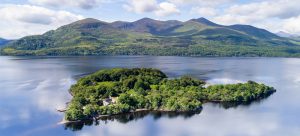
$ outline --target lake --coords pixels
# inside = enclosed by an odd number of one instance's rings
[[[294,58],[203,58],[199,57],[137,56],[111,56],[89,57],[11,57],[1,56],[0,62],[0,135],[7,136],[66,136],[70,135],[83,136],[92,136],[96,135],[111,136],[196,136],[204,135],[223,136],[280,136],[284,135],[289,136],[300,136],[300,130],[300,59]],[[104,68],[114,68],[116,67],[148,67],[157,68],[163,71],[171,78],[177,77],[183,75],[189,75],[199,79],[202,79],[211,84],[220,84],[244,82],[251,80],[259,82],[276,88],[278,91],[266,99],[246,105],[242,105],[231,107],[224,107],[224,105],[208,103],[203,105],[203,109],[200,113],[192,115],[174,115],[155,113],[121,117],[117,119],[102,121],[93,124],[81,126],[75,131],[71,128],[56,124],[63,119],[63,113],[59,113],[56,109],[62,109],[71,98],[68,92],[69,87],[76,82],[78,78]]]

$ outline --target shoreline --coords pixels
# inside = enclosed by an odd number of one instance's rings
[[[159,109],[155,110],[147,109],[136,109],[135,111],[131,111],[126,113],[115,114],[111,115],[98,115],[94,117],[92,117],[88,119],[80,120],[70,121],[66,120],[63,118],[64,119],[56,124],[61,125],[62,125],[74,123],[78,123],[83,122],[89,120],[98,120],[109,117],[113,117],[119,115],[124,115],[133,113],[142,112],[167,112],[182,113],[186,113],[191,112],[200,111],[204,108],[202,107],[203,106],[199,107],[193,110],[189,111],[177,111],[169,110]]]
[[[248,102],[242,101],[238,102],[232,101],[228,101],[214,100],[210,101],[204,100],[201,106],[193,110],[187,111],[177,111],[161,109],[152,110],[150,109],[136,109],[135,111],[131,111],[126,113],[115,114],[109,115],[99,115],[86,119],[82,120],[78,120],[70,121],[66,120],[63,118],[64,119],[56,124],[60,125],[63,125],[73,123],[78,123],[83,122],[89,120],[98,120],[110,117],[112,117],[120,115],[124,115],[133,113],[142,112],[166,112],[183,113],[194,112],[196,111],[203,110],[203,104],[208,103],[215,103],[219,104],[234,103],[232,104],[237,103],[241,104],[244,103],[250,103],[252,102],[261,100],[263,98],[261,98]],[[63,113],[68,110],[66,109],[57,109],[58,112],[63,112]]]
[[[220,85],[208,85],[208,87],[203,87],[206,85],[205,81],[186,76],[176,79],[169,79],[161,70],[150,68],[115,68],[113,69],[108,69],[100,70],[88,76],[81,78],[76,84],[71,86],[69,92],[73,97],[77,97],[76,101],[70,101],[76,103],[70,107],[68,104],[66,110],[62,109],[58,112],[65,112],[64,119],[60,122],[63,124],[92,120],[98,120],[104,118],[108,118],[119,115],[145,111],[172,112],[176,113],[191,112],[202,110],[204,103],[229,103],[238,104],[249,103],[269,96],[277,91],[272,87],[268,86],[251,81],[244,83]],[[97,101],[86,110],[85,108],[88,104],[78,100],[83,100],[90,101],[86,95],[93,96],[100,96]],[[138,90],[145,91],[149,89],[150,93],[144,94],[140,94],[136,90],[130,93],[126,93],[133,88],[130,82],[135,82],[134,87],[138,86]],[[104,91],[115,91],[114,96],[120,96],[120,103],[117,104],[116,97],[113,98],[106,96]],[[97,87],[102,85],[105,87],[100,89],[99,93],[97,93],[86,91],[81,91],[90,86],[90,89],[99,90]],[[136,103],[145,103],[141,106],[137,106]],[[245,94],[245,89],[249,89],[249,93]],[[119,89],[123,87],[124,90],[120,91],[115,89]],[[140,78],[146,80],[137,82]],[[137,98],[147,100],[147,101],[138,100]],[[226,89],[234,92],[232,93],[226,91]],[[183,90],[176,91],[179,87]],[[186,96],[180,94],[182,93],[187,93]],[[157,99],[159,100],[151,100],[152,97]],[[107,90],[107,87],[109,87],[113,90]],[[155,90],[159,90],[162,92],[155,92]],[[121,80],[124,75],[125,79]],[[188,87],[194,87],[192,89]],[[203,95],[202,97],[197,95]],[[141,84],[146,83],[147,85]],[[132,96],[133,94],[137,97]]]
[[[263,99],[264,98],[258,98],[260,99],[253,100],[249,102],[244,101],[234,102],[236,101],[231,101],[213,100],[209,101],[205,100],[201,102],[203,102],[201,106],[193,110],[187,111],[177,111],[161,109],[152,110],[150,109],[136,109],[135,111],[131,111],[126,113],[115,114],[109,115],[99,115],[86,119],[82,120],[78,120],[70,121],[66,120],[63,118],[64,119],[56,124],[61,125],[63,125],[73,123],[78,123],[83,122],[89,120],[99,120],[105,118],[112,117],[120,115],[124,115],[133,113],[142,112],[166,112],[183,113],[194,112],[196,111],[203,110],[203,104],[210,103],[224,104],[229,103],[233,103],[231,104],[237,103],[241,104],[245,103],[249,103]],[[68,110],[66,109],[57,109],[58,112],[63,112],[63,113]]]

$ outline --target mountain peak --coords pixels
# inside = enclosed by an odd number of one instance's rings
[[[133,23],[153,23],[154,22],[155,23],[160,22],[162,21],[156,20],[149,18],[145,17],[147,18],[143,18],[136,21]]]
[[[196,22],[210,26],[222,26],[220,25],[215,23],[203,17],[196,19],[192,19],[190,20]]]
[[[91,18],[84,18],[86,19],[79,20],[71,24],[75,25],[90,24],[96,24],[94,23],[101,24],[109,24],[107,22],[101,21],[97,19]]]
[[[75,22],[80,23],[89,23],[96,22],[100,22],[102,21],[92,18],[87,18],[74,22],[77,23]]]
[[[194,20],[196,20],[204,22],[212,22],[207,19],[203,17],[199,18]]]
[[[289,33],[284,31],[280,31],[277,33],[275,34],[281,37],[291,38],[296,37],[300,37],[298,35]]]
[[[156,20],[146,17],[143,18],[139,20],[136,21],[156,21]]]
[[[107,24],[109,23],[105,22],[92,18],[88,18],[80,20],[79,20],[75,22],[65,26],[62,26],[63,29],[63,27],[67,27],[82,28],[97,28],[105,25],[109,25]]]

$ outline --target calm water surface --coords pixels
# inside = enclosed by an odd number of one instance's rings
[[[61,136],[71,135],[86,136],[92,136],[96,135],[107,136],[197,136],[203,135],[223,136],[270,136],[300,136],[300,59],[288,58],[210,58],[188,57],[165,57],[143,56],[115,56],[113,57],[0,57],[0,135],[7,136]],[[118,119],[106,121],[99,121],[97,125],[93,124],[84,126],[81,130],[73,131],[62,125],[56,124],[63,118],[63,114],[55,110],[65,107],[65,103],[69,101],[71,97],[68,93],[68,88],[75,83],[77,78],[83,75],[91,73],[104,68],[113,68],[115,67],[151,67],[160,69],[170,77],[177,77],[183,75],[189,75],[206,81],[211,84],[244,82],[248,80],[252,80],[274,86],[277,90],[277,92],[265,100],[247,105],[229,108],[225,108],[217,104],[205,104],[201,113],[191,116],[177,115],[167,115],[147,114],[139,115],[135,118],[125,119]]]

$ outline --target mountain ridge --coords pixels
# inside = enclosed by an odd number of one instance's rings
[[[282,31],[280,31],[276,33],[275,34],[281,37],[292,38],[296,37],[300,37],[299,35],[289,33]]]
[[[300,50],[298,50],[299,43],[286,38],[280,37],[264,29],[258,28],[248,25],[232,25],[226,26],[215,23],[204,18],[192,19],[184,22],[175,20],[162,21],[149,18],[143,18],[133,22],[117,21],[110,23],[91,18],[87,18],[59,27],[58,29],[49,31],[41,35],[29,36],[19,39],[8,44],[5,48],[1,49],[1,55],[163,55],[198,56],[281,56],[300,55]],[[272,54],[264,52],[271,49]]]
[[[8,40],[0,37],[0,46],[2,46],[10,42],[12,40]]]

